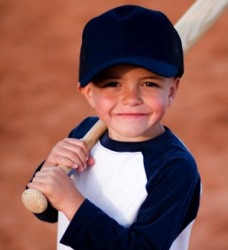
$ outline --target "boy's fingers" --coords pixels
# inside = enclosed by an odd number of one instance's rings
[[[63,173],[65,175],[67,174],[60,168],[55,167],[57,166],[51,167],[44,167],[42,170],[37,172],[33,178],[32,182],[28,183],[27,187],[32,188],[30,187],[36,188],[43,192],[44,191],[43,188],[47,188],[48,186],[52,186],[59,182],[63,177]]]
[[[65,138],[67,139],[64,139],[60,145],[59,144],[60,150],[62,148],[68,151],[65,151],[74,154],[72,155],[78,154],[79,156],[83,156],[87,158],[88,156],[88,151],[86,145],[83,141],[78,140],[76,141],[69,138]]]
[[[86,165],[86,162],[88,158],[88,152],[86,144],[82,141],[77,139],[67,138],[64,139],[64,140],[60,142],[55,146],[47,159],[47,160],[45,165],[63,165],[74,168],[82,167],[83,169]]]
[[[68,153],[64,156],[58,156],[56,157],[57,161],[57,165],[61,165],[66,166],[71,168],[75,168],[75,169],[81,166],[84,166],[86,163],[86,158],[84,156],[80,156],[76,153],[74,153],[74,155]]]
[[[86,143],[82,140],[71,138],[65,138],[63,141],[63,143],[67,144],[65,145],[71,147],[71,145],[74,149],[74,146],[79,146],[85,153],[86,155],[88,152],[88,151]]]
[[[87,166],[90,167],[94,165],[95,164],[95,160],[91,157],[90,156],[86,162],[86,165],[80,166],[78,166],[77,171],[80,172],[84,171],[87,167]]]

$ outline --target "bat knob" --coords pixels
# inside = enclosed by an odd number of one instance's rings
[[[33,189],[26,189],[22,194],[22,201],[25,207],[30,211],[37,214],[41,213],[45,211],[48,205],[48,202],[46,197],[40,191]]]

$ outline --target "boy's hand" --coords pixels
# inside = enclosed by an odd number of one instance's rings
[[[53,148],[42,167],[54,166],[63,165],[72,168],[76,169],[80,172],[84,170],[87,166],[91,166],[95,163],[93,158],[89,156],[88,150],[85,142],[81,140],[77,139],[69,138],[65,138],[65,139],[56,144]]]
[[[58,210],[63,212],[70,221],[78,209],[85,199],[77,189],[74,184],[71,178],[59,167],[54,166],[52,167],[42,167],[41,171],[38,171],[34,177],[31,183],[27,185],[29,188],[33,188],[38,190],[42,192],[48,199],[52,206]]]
[[[56,209],[63,212],[70,221],[77,210],[83,202],[85,198],[81,194],[77,189],[74,184],[71,178],[67,175],[65,171],[57,165],[63,165],[75,169],[80,172],[84,170],[88,166],[94,165],[94,159],[90,156],[85,142],[81,140],[77,139],[70,138],[66,138],[55,145],[48,156],[41,169],[41,170],[36,173],[31,183],[27,185],[29,188],[33,188],[38,190],[44,194],[52,205]]]

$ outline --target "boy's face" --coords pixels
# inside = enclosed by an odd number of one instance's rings
[[[179,78],[165,78],[151,72],[143,68],[130,65],[118,65],[109,68],[100,73],[94,80],[85,87],[80,89],[90,104],[95,110],[99,118],[107,125],[110,137],[115,140],[124,141],[141,141],[153,138],[163,133],[164,129],[160,122],[165,113],[167,108],[171,105],[175,96],[179,83]]]

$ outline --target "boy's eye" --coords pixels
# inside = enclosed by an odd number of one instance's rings
[[[109,82],[106,82],[102,84],[103,89],[104,88],[111,87],[118,87],[121,85],[117,82],[113,81]]]
[[[154,82],[150,82],[149,81],[142,83],[141,86],[150,87],[159,87],[159,84]]]

